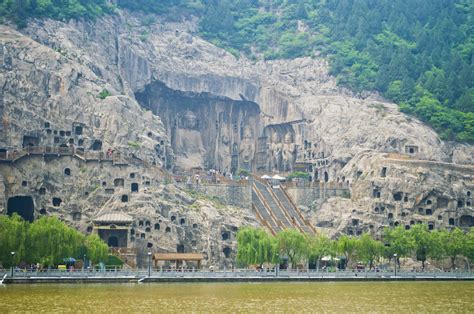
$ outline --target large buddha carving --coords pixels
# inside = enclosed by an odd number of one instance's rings
[[[217,139],[217,164],[219,168],[226,171],[230,171],[231,153],[231,147],[230,132],[228,127],[224,126],[220,131],[220,135]]]
[[[293,135],[289,132],[285,135],[282,150],[282,165],[283,171],[288,172],[293,170],[293,166],[296,160],[297,149],[297,145],[294,143],[293,139]]]
[[[243,138],[240,144],[239,156],[240,166],[245,169],[250,170],[251,168],[251,164],[253,160],[255,153],[255,143],[253,134],[252,129],[248,126],[247,125],[244,129],[243,134]]]
[[[203,167],[204,163],[203,158],[205,151],[200,131],[198,130],[197,117],[192,111],[188,111],[181,117],[179,126],[176,131],[175,143],[176,165],[182,169],[188,169],[198,167]]]
[[[282,159],[282,151],[283,145],[280,141],[280,137],[278,133],[274,132],[275,133],[272,133],[270,146],[269,148],[270,152],[269,169],[271,171],[278,171],[281,169]]]

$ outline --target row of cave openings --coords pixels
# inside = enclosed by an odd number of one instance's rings
[[[470,207],[472,206],[472,198],[471,200],[472,194],[470,190],[466,192],[467,199],[461,198],[457,199],[457,208]],[[393,197],[394,201],[398,201],[409,202],[409,196],[407,193],[399,192],[394,192]],[[449,200],[445,198],[437,198],[437,208],[443,208],[448,206]],[[381,188],[374,188],[372,194],[372,198],[381,198]],[[427,199],[425,202],[426,205],[433,205],[433,201],[431,199]]]
[[[84,147],[84,140],[82,136],[84,132],[84,124],[73,124],[72,131],[58,130],[60,131],[51,129],[51,124],[48,122],[44,122],[44,129],[47,136],[53,136],[53,143],[61,147],[68,147],[68,145],[76,145],[80,147]],[[41,137],[38,132],[34,132],[23,136],[23,147],[30,147],[37,146],[41,145]],[[102,141],[95,139],[91,144],[90,149],[96,151],[102,150]]]
[[[138,225],[138,227],[145,227],[145,233],[137,233],[133,227],[130,231],[131,237],[131,241],[134,241],[136,236],[140,236],[140,239],[144,239],[146,238],[146,234],[152,232],[152,228],[153,226],[153,230],[158,231],[162,229],[162,225],[161,225],[163,221],[161,219],[156,223],[152,224],[149,220],[143,221],[145,220],[139,220]],[[179,224],[181,225],[185,225],[186,221],[184,217],[179,219]],[[164,230],[166,234],[171,232],[171,227],[167,225]],[[170,218],[171,222],[176,222],[177,220],[176,216],[172,215]],[[195,223],[192,225],[193,229],[197,229],[198,225]]]
[[[161,224],[164,222],[160,219],[157,223],[152,224],[151,221],[147,220],[139,220],[138,225],[138,227],[145,227],[145,232],[150,233],[148,232],[152,232],[152,228],[153,226],[153,230],[157,231],[161,230]],[[221,233],[221,237],[223,241],[225,241],[230,240],[231,236],[231,232],[229,231],[222,231]],[[185,218],[180,218],[179,221],[179,225],[183,226],[187,223],[186,222]],[[177,218],[174,214],[170,218],[171,223],[172,222],[178,222]],[[165,232],[167,233],[171,232],[171,228],[172,227],[168,226],[165,228]],[[193,222],[192,226],[193,230],[198,228],[198,224]],[[132,236],[135,236],[135,229],[132,228],[130,232]],[[141,237],[143,239],[145,238],[145,234],[143,233],[142,232]]]
[[[7,215],[11,216],[15,213],[27,221],[32,222],[35,216],[35,208],[33,198],[30,196],[14,196],[7,199]],[[62,199],[55,196],[52,200],[52,204],[54,207],[58,207],[62,204]],[[81,212],[75,211],[71,213],[72,219],[76,221],[81,220]],[[40,208],[39,213],[41,215],[46,215],[48,211],[44,208]]]
[[[54,207],[58,207],[62,204],[62,199],[57,197],[53,197],[55,198],[52,198],[52,204]],[[133,193],[138,193],[139,191],[139,184],[137,183],[131,183],[130,186],[130,191]],[[119,178],[114,180],[114,186],[117,187],[124,186],[124,179]],[[67,176],[71,176],[72,174],[71,169],[69,168],[65,168],[63,173]],[[46,193],[46,188],[42,187],[38,189],[38,194],[41,195],[45,195]],[[125,194],[121,196],[121,201],[124,202],[128,202],[130,197],[126,194]],[[22,184],[21,182],[22,187],[28,187],[28,182],[26,181],[22,181]],[[145,181],[144,184],[145,186],[149,186],[151,185],[150,181]],[[101,186],[106,187],[107,186],[107,182],[103,181]],[[86,196],[90,194],[86,190],[85,194]],[[113,188],[112,191],[113,193]]]

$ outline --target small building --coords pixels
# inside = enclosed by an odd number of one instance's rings
[[[197,269],[200,269],[201,263],[204,258],[203,254],[199,253],[154,253],[153,258],[155,269],[158,265],[158,262],[162,261],[167,262],[176,262],[176,268],[182,267],[184,263],[193,262],[197,262]]]
[[[124,213],[118,212],[109,212],[99,216],[93,220],[94,228],[94,232],[98,234],[100,238],[106,242],[110,247],[119,248],[127,248],[129,241],[130,227],[133,221],[132,217]]]

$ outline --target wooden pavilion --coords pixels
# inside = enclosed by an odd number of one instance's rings
[[[156,253],[153,255],[153,259],[155,268],[157,267],[157,263],[160,261],[172,261],[176,262],[176,268],[178,268],[182,262],[189,262],[187,261],[197,262],[197,268],[200,269],[201,263],[201,262],[204,258],[204,256],[200,253]]]

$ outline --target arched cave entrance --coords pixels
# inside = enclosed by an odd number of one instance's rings
[[[223,252],[226,258],[229,258],[231,254],[232,251],[230,247],[225,247],[223,250]]]
[[[117,178],[115,179],[114,180],[114,186],[117,187],[121,186],[122,188],[124,185],[124,179],[122,178]]]
[[[111,247],[118,247],[118,238],[115,236],[110,236],[108,239],[108,246]]]
[[[52,203],[54,207],[59,207],[61,205],[62,201],[60,198],[55,197],[52,199]]]
[[[473,227],[474,225],[474,217],[469,215],[464,215],[460,217],[459,223],[461,227]]]
[[[34,220],[34,206],[33,199],[29,196],[17,196],[8,198],[7,207],[7,213],[10,217],[15,212],[25,220],[31,222]]]
[[[92,143],[91,149],[95,151],[99,151],[102,150],[102,142],[99,140],[94,140],[93,145]]]
[[[226,231],[223,231],[221,235],[222,235],[222,240],[225,241],[230,239],[230,232]]]
[[[75,134],[78,135],[82,135],[83,133],[83,127],[81,126],[76,126],[75,129]]]

